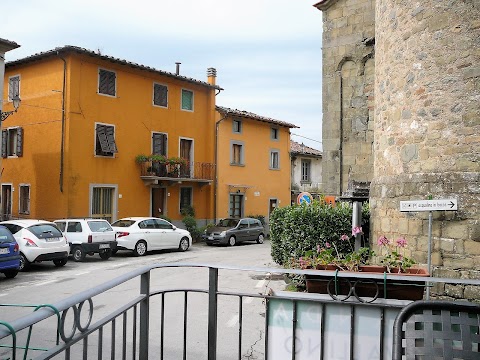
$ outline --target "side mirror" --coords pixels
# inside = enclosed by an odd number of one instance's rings
[[[172,225],[172,229],[175,230],[178,228],[174,225]]]

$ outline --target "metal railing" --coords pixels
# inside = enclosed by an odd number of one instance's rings
[[[108,359],[193,358],[222,359],[244,359],[256,351],[266,359],[296,359],[303,350],[321,359],[333,358],[332,351],[337,353],[334,358],[357,359],[390,358],[392,342],[390,337],[395,316],[409,301],[377,299],[373,302],[344,297],[279,291],[250,292],[230,291],[232,281],[230,276],[221,277],[218,271],[231,273],[244,278],[245,274],[254,273],[256,277],[267,280],[287,274],[291,276],[316,275],[328,281],[355,278],[359,281],[384,283],[391,275],[376,275],[356,273],[345,274],[333,271],[289,270],[274,268],[247,268],[176,263],[154,265],[141,268],[56,303],[36,305],[33,312],[10,319],[0,318],[0,359]],[[173,268],[177,271],[193,271],[200,276],[205,271],[205,279],[196,281],[200,288],[162,288]],[[396,276],[401,282],[447,283],[459,286],[480,286],[480,280]],[[220,326],[219,319],[226,314],[235,314],[235,330],[230,332]],[[363,329],[368,328],[375,333],[369,338],[378,357],[372,357],[365,348],[365,334]],[[13,309],[15,304],[4,304],[0,309]],[[252,340],[252,330],[260,331],[259,337]],[[131,291],[132,282],[136,284],[139,293]],[[221,351],[226,342],[229,356]],[[343,320],[346,333],[340,335]],[[342,322],[337,321],[339,314],[343,314]],[[228,286],[224,286],[224,278]]]
[[[141,172],[140,176],[145,177],[155,177],[169,179],[187,179],[210,180],[214,180],[215,168],[215,164],[211,163],[197,162],[192,162],[186,161],[185,163],[177,164],[172,164],[160,162],[147,162],[141,163]]]

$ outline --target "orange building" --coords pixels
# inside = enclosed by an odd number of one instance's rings
[[[217,140],[217,175],[215,213],[217,218],[249,216],[250,215],[262,215],[268,220],[270,213],[278,206],[289,206],[291,185],[290,172],[291,167],[290,156],[290,128],[297,128],[296,125],[262,116],[249,112],[217,106],[216,136]]]
[[[5,72],[4,91],[5,110],[9,110],[11,100],[16,94],[22,99],[20,108],[2,124],[2,142],[1,209],[3,218],[18,217],[50,219],[87,216],[102,217],[112,221],[125,216],[166,216],[174,220],[181,219],[180,209],[194,204],[197,219],[212,219],[214,211],[214,179],[215,95],[221,88],[215,84],[215,70],[210,67],[208,81],[204,82],[141,65],[72,46],[66,46],[7,63]],[[141,154],[157,156],[155,162],[135,162],[146,159]]]

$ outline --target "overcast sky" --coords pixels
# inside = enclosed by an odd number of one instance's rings
[[[322,95],[321,90],[321,43],[322,15],[313,5],[317,0],[94,0],[18,0],[14,1],[2,1],[2,12],[0,24],[0,37],[17,42],[21,47],[6,54],[6,61],[13,60],[66,45],[80,46],[92,50],[100,50],[102,54],[116,57],[166,71],[175,72],[175,62],[181,62],[180,74],[206,82],[206,69],[214,66],[217,70],[217,84],[226,89],[217,96],[217,105],[253,112],[260,115],[296,124],[301,129],[292,129],[292,139],[321,150]]]

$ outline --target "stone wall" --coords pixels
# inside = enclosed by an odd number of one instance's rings
[[[341,195],[347,188],[348,180],[371,181],[373,174],[373,139],[374,47],[375,27],[374,23],[375,7],[375,0],[341,0],[334,2],[317,3],[317,8],[323,11],[323,151],[323,173],[324,191],[326,195]]]
[[[434,276],[480,278],[480,223],[479,219],[480,191],[480,0],[425,0],[421,2],[409,2],[397,0],[376,0],[376,35],[375,78],[374,176],[371,186],[371,197],[373,240],[382,235],[393,238],[404,236],[410,243],[411,254],[421,263],[427,263],[428,212],[399,212],[399,202],[405,200],[457,198],[458,212],[438,211],[433,213],[433,251],[432,262]],[[453,297],[473,296],[478,289],[466,289],[461,286],[438,289]]]

